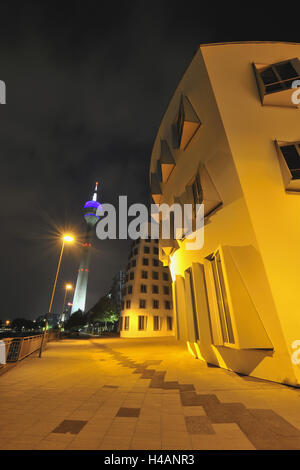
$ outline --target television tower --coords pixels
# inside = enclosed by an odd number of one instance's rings
[[[99,220],[99,216],[96,214],[97,208],[102,205],[97,201],[98,185],[98,181],[96,183],[95,189],[91,200],[87,201],[84,206],[84,216],[87,226],[86,232],[82,248],[82,253],[74,295],[71,313],[72,314],[80,309],[83,313],[85,311],[88,277],[92,243],[93,234],[93,230]]]

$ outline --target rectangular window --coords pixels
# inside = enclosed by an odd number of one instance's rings
[[[142,309],[146,308],[146,300],[142,299],[140,299],[139,304],[140,308],[144,308]]]
[[[133,268],[134,267],[136,266],[136,261],[134,258],[131,263]]]
[[[150,247],[148,246],[144,246],[144,252],[145,254],[149,254],[150,252]]]
[[[147,286],[143,284],[141,284],[140,289],[141,292],[143,293],[147,293]]]
[[[125,316],[124,319],[124,330],[129,330],[129,321],[130,317],[129,316]]]
[[[159,249],[158,248],[154,246],[153,249],[153,253],[157,255],[159,254]]]
[[[221,329],[222,332],[223,342],[228,343],[234,343],[234,339],[229,308],[224,278],[220,255],[219,251],[218,251],[209,258],[212,264],[212,269],[215,287],[218,307]]]
[[[153,300],[153,309],[158,309],[159,307],[159,301],[157,300]]]
[[[130,286],[129,284],[128,289],[128,294],[132,294],[132,289],[133,289],[131,284]]]
[[[133,252],[135,256],[136,255],[138,254],[138,248],[135,248]]]
[[[163,279],[164,281],[168,281],[169,279],[168,273],[164,272],[163,273]]]
[[[160,320],[159,316],[154,316],[153,319],[153,330],[156,331],[160,330]]]
[[[300,143],[293,143],[295,144],[286,145],[282,145],[280,146],[280,150],[289,169],[293,180],[296,179],[300,179]]]
[[[159,293],[159,289],[158,285],[152,285],[152,293],[157,294]]]
[[[121,306],[122,311],[124,309],[124,305],[125,305],[124,301],[122,301]]]
[[[140,316],[139,314],[138,319],[138,330],[145,330],[146,328],[146,322],[147,324],[146,317],[144,316]]]
[[[134,280],[134,272],[130,272],[130,280]]]
[[[159,273],[157,271],[153,271],[152,274],[152,279],[157,280],[159,279]]]
[[[123,318],[124,317],[120,316],[119,323],[119,331],[122,331],[123,329]]]
[[[165,309],[171,310],[169,309],[171,309],[171,305],[170,301],[165,301]]]
[[[144,266],[148,266],[149,264],[149,260],[147,258],[143,258],[143,261],[142,262]]]
[[[148,277],[148,272],[146,271],[142,271],[142,277],[141,275],[142,279],[147,279]]]
[[[170,291],[169,293],[169,287],[167,286],[163,286],[163,290],[165,295],[169,295]]]
[[[130,300],[126,300],[126,308],[129,309],[131,305],[131,301]]]
[[[167,316],[167,328],[168,330],[172,330],[173,328],[173,318],[171,316]]]
[[[153,266],[159,266],[159,261],[157,259],[153,259],[152,262],[153,262]]]

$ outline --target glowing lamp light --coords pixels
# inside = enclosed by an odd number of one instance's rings
[[[71,237],[73,236],[66,234],[68,235],[64,235],[63,239],[65,242],[72,243],[74,241],[74,237]]]
[[[70,284],[66,284],[65,288],[68,290],[72,289],[73,286]]]

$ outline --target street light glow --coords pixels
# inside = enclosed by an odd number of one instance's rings
[[[63,240],[67,242],[72,243],[74,241],[74,237],[71,237],[73,236],[66,234],[68,235],[64,235]]]
[[[66,284],[65,288],[68,290],[72,289],[74,287],[70,284]]]

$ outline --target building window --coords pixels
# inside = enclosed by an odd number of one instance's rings
[[[130,280],[134,280],[134,272],[130,272]]]
[[[129,270],[131,266],[131,264],[129,262],[127,265],[127,270]]]
[[[157,285],[152,285],[152,293],[157,294],[159,293],[159,286]]]
[[[124,317],[120,316],[119,323],[119,331],[122,331],[123,329],[123,318]]]
[[[172,330],[173,328],[173,318],[171,316],[167,316],[167,328],[168,330]]]
[[[169,293],[169,287],[168,286],[164,286],[163,289],[165,295],[169,295],[170,291]]]
[[[280,150],[291,174],[292,179],[300,179],[300,143],[292,143],[294,144],[290,144],[282,145],[280,146]]]
[[[170,301],[165,301],[165,309],[170,310],[171,309],[171,305]]]
[[[142,279],[147,279],[148,277],[148,272],[146,271],[142,271],[142,277],[141,275]]]
[[[147,293],[147,285],[141,284],[140,289],[141,292],[143,293]]]
[[[144,252],[145,254],[149,254],[150,252],[150,247],[148,246],[144,246]]]
[[[154,316],[153,319],[153,330],[155,331],[159,331],[161,329],[160,326],[161,321],[160,323],[160,317],[158,316]]]
[[[122,290],[122,296],[125,296],[126,294],[126,288],[125,286]]]
[[[159,301],[157,300],[153,300],[153,309],[158,309],[159,307]]]
[[[159,266],[159,261],[157,259],[153,259],[152,262],[153,262],[153,266]]]
[[[124,319],[124,330],[129,330],[129,321],[130,317],[129,316],[125,316]]]
[[[144,316],[139,315],[138,318],[138,330],[145,330],[146,328],[147,320],[146,322],[146,317]]]
[[[156,271],[152,271],[152,279],[157,280],[159,279],[159,273]]]
[[[191,186],[192,187],[193,199],[193,209],[195,217],[196,217],[197,213],[197,203],[198,205],[201,204],[203,201],[203,193],[200,181],[200,177],[199,174],[197,174],[194,181]]]
[[[130,300],[126,300],[126,308],[129,309],[131,305],[131,301]]]
[[[133,251],[134,255],[137,255],[138,253],[138,248],[135,248]]]
[[[132,285],[129,285],[127,289],[128,290],[128,294],[132,294],[132,289],[133,291]]]
[[[149,260],[147,258],[143,258],[143,264],[144,266],[148,266],[149,264]]]
[[[298,58],[291,59],[269,65],[253,64],[260,96],[262,104],[295,107],[298,105],[292,103],[291,96],[294,90],[292,86],[293,81],[300,78],[300,62]]]
[[[269,94],[286,89],[290,89],[293,81],[298,78],[300,78],[299,74],[295,67],[299,69],[300,63],[298,59],[292,59],[294,60],[283,61],[285,62],[276,63],[259,70],[259,73],[265,86],[265,94]]]
[[[128,274],[126,274],[125,277],[125,283],[129,282],[128,281]]]
[[[156,248],[154,245],[153,249],[153,253],[157,255],[159,254],[159,250],[157,246]]]
[[[151,242],[151,238],[149,237],[145,239],[145,242],[150,243]]]
[[[224,278],[220,255],[219,251],[218,251],[209,258],[212,264],[212,269],[218,306],[220,322],[223,340],[224,343],[234,343],[234,338],[231,320]]]
[[[140,299],[139,305],[141,309],[147,308],[146,307],[146,300],[142,299]]]
[[[169,279],[168,273],[164,272],[163,273],[163,279],[164,281],[168,281]]]
[[[131,263],[132,267],[135,267],[136,265],[136,261],[134,258]]]
[[[125,304],[123,300],[121,303],[121,309],[124,310],[124,306]]]

